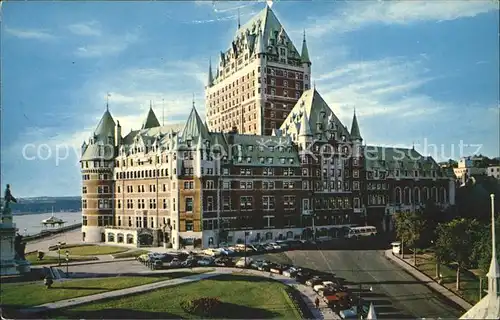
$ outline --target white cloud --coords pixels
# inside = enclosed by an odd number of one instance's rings
[[[499,9],[499,1],[491,0],[457,1],[455,0],[433,0],[431,1],[388,1],[366,2],[365,3],[355,2],[349,3],[339,11],[319,19],[314,17],[315,26],[308,29],[308,34],[314,37],[318,37],[330,32],[342,33],[356,30],[372,24],[384,24],[388,25],[393,24],[405,25],[417,22],[434,21],[447,21],[462,18],[473,17],[477,15]]]
[[[47,31],[46,30],[36,29],[22,29],[6,28],[5,31],[9,34],[15,37],[22,39],[27,39],[43,41],[48,41],[56,39],[56,37]]]
[[[105,56],[115,55],[127,49],[131,45],[135,43],[139,40],[139,35],[136,33],[127,33],[122,36],[115,36],[105,37],[91,44],[79,47],[75,50],[74,54],[79,57],[84,58],[99,58]]]
[[[87,36],[99,36],[101,35],[101,31],[99,23],[96,21],[91,21],[89,22],[84,22],[80,23],[72,24],[68,26],[69,31],[76,35]]]

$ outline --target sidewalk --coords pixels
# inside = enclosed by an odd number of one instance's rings
[[[441,294],[445,297],[452,301],[465,310],[469,310],[473,306],[450,290],[443,286],[437,283],[435,280],[421,272],[416,268],[396,255],[393,254],[392,249],[385,250],[385,256],[392,261],[408,272],[417,279],[425,283],[427,286]]]
[[[271,278],[281,282],[298,290],[314,316],[315,319],[323,319],[327,320],[334,319],[340,319],[322,300],[319,309],[315,308],[314,301],[316,297],[316,293],[309,287],[298,283],[294,280],[275,273],[271,277],[269,273],[255,270],[244,269],[226,268],[222,267],[203,274],[198,274],[181,278],[171,279],[159,282],[128,288],[119,290],[115,290],[93,295],[86,296],[49,303],[23,310],[21,311],[27,314],[54,309],[67,308],[104,299],[115,298],[138,293],[143,293],[161,288],[184,284],[201,280],[224,274],[241,273],[245,273],[263,277]],[[145,274],[158,273],[158,271],[146,271]],[[186,269],[174,269],[169,272],[173,272]]]

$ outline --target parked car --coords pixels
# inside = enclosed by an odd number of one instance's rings
[[[235,253],[235,251],[230,249],[227,247],[222,247],[218,249],[220,251],[221,255],[230,256],[234,255]]]
[[[260,260],[255,260],[251,262],[250,267],[254,269],[255,269],[259,270],[257,269],[264,264],[264,261]]]
[[[234,264],[233,260],[231,258],[224,256],[223,256],[216,259],[215,258],[214,264],[218,266],[222,266],[226,267],[233,266]]]
[[[187,259],[181,262],[181,266],[191,268],[196,266],[197,264],[197,263],[196,259],[192,258],[193,257],[188,257]]]
[[[271,266],[269,271],[272,273],[281,274],[283,271],[283,267],[281,265],[277,264],[272,266]]]
[[[338,313],[342,319],[357,319],[359,318],[358,313],[358,306],[353,306],[348,309],[342,310]],[[360,309],[362,318],[366,318],[367,315],[370,307],[365,304],[363,304],[361,310]]]
[[[291,278],[296,277],[296,276],[300,270],[300,268],[294,267],[293,266],[283,271],[282,274],[283,275]]]
[[[316,276],[314,277],[309,279],[304,283],[307,285],[313,287],[316,285],[321,284],[324,280],[320,277]]]
[[[261,271],[269,272],[270,269],[272,265],[269,261],[263,261],[263,262],[259,267],[258,265],[258,270]]]
[[[252,263],[253,259],[249,257],[242,257],[244,258],[240,258],[236,263],[235,266],[241,268],[247,267]]]
[[[207,249],[206,249],[202,252],[206,255],[214,257],[217,257],[221,255],[221,251],[219,249],[209,248]]]
[[[204,257],[200,259],[197,262],[199,266],[209,266],[214,264],[215,259],[214,259],[211,257]]]

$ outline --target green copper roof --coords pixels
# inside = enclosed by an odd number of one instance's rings
[[[303,42],[302,44],[301,61],[304,63],[311,63],[308,51],[307,44],[306,40],[305,31],[304,32]]]
[[[298,136],[300,134],[302,118],[306,115],[309,125],[309,129],[316,140],[328,140],[327,134],[331,132],[336,132],[338,138],[340,139],[342,135],[346,137],[346,141],[350,139],[350,135],[348,131],[324,100],[315,88],[313,88],[303,92],[303,93],[281,126],[280,130],[282,134],[293,136]]]
[[[181,135],[184,140],[189,138],[194,139],[198,138],[201,135],[203,139],[208,139],[209,135],[208,134],[208,130],[201,119],[197,112],[195,107],[193,106],[190,114],[182,131]]]
[[[103,137],[107,137],[111,136],[114,137],[115,133],[115,122],[108,109],[107,109],[101,118],[94,132],[95,135],[102,138]]]
[[[352,140],[353,139],[357,139],[362,140],[358,123],[355,111],[354,114],[351,128],[351,132],[350,132]]]
[[[143,124],[142,127],[142,129],[148,129],[156,127],[160,127],[160,124],[152,108],[153,107],[150,107],[146,119]]]
[[[238,29],[233,41],[236,42],[240,39],[247,37],[250,46],[255,50],[260,50],[261,48],[255,46],[261,46],[265,48],[271,44],[271,40],[277,42],[280,32],[288,41],[288,48],[289,56],[295,56],[300,58],[298,51],[286,33],[281,23],[268,5],[266,7]],[[259,31],[262,31],[262,35],[261,39],[258,38],[259,34]]]

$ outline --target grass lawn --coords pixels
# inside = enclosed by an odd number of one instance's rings
[[[69,251],[70,256],[74,255],[75,256],[88,256],[103,255],[119,253],[125,252],[131,249],[117,246],[101,245],[103,246],[97,245],[68,245],[61,249],[61,255],[65,255],[65,251]],[[54,251],[57,252],[57,250]]]
[[[218,297],[223,303],[223,315],[218,318],[235,319],[300,319],[299,313],[286,294],[284,284],[270,279],[244,275],[222,275],[201,281],[173,287],[163,288],[147,293],[84,305],[60,311],[59,316],[70,318],[102,319],[111,317],[116,318],[148,318],[163,319],[200,318],[184,311],[179,304],[183,301],[206,297]]]
[[[58,262],[58,257],[56,256],[51,256],[45,255],[43,259],[44,260],[38,260],[38,254],[36,253],[30,253],[25,256],[25,258],[33,265],[55,264],[59,263]],[[80,257],[71,257],[70,255],[70,259],[69,262],[77,262],[86,261],[97,260],[97,258],[92,256]],[[66,262],[64,253],[62,251],[61,256],[61,263],[65,264]]]
[[[113,258],[118,259],[122,258],[126,258],[139,257],[140,255],[148,253],[150,251],[144,250],[131,250],[131,251],[114,254],[113,253]]]
[[[60,282],[55,281],[51,289],[46,289],[42,281],[21,283],[6,283],[2,284],[0,298],[2,305],[7,305],[19,307],[24,307],[35,306],[47,303],[94,294],[137,286],[173,278],[185,277],[194,274],[190,272],[175,272],[170,274],[147,276],[137,276],[117,277],[71,280]]]
[[[440,271],[443,276],[443,283],[446,287],[459,294],[464,299],[474,305],[479,299],[479,278],[475,276],[473,271],[464,270],[461,274],[461,281],[460,285],[461,289],[458,293],[456,290],[456,269],[449,266],[441,265]],[[434,257],[432,253],[423,254],[417,255],[417,263],[418,269],[430,277],[435,279],[436,273],[436,266]],[[410,262],[413,263],[413,259],[412,255],[408,255],[404,258],[410,258]],[[483,288],[486,288],[488,282],[483,279]]]

